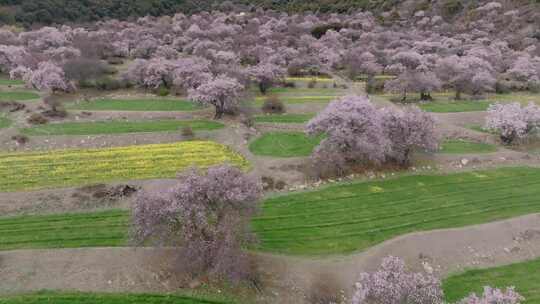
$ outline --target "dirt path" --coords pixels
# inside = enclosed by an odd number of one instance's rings
[[[328,280],[334,283],[336,290],[342,289],[349,295],[353,283],[360,272],[374,270],[384,256],[392,255],[401,257],[415,270],[431,270],[440,277],[469,268],[491,267],[540,257],[540,214],[533,214],[508,220],[462,228],[413,233],[390,240],[361,253],[345,256],[322,258],[308,258],[290,257],[267,254],[257,254],[263,274],[265,288],[261,303],[274,303],[278,297],[280,303],[303,303],[304,296],[318,280]],[[162,292],[173,291],[180,287],[173,282],[180,276],[174,272],[175,258],[172,249],[92,248],[81,249],[27,250],[0,252],[0,293],[33,291],[43,289],[64,289],[87,291],[130,292]]]

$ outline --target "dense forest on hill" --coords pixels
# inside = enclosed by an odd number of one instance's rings
[[[239,0],[227,1],[205,0],[42,0],[38,1],[32,0],[0,0],[0,23],[11,24],[17,23],[26,25],[38,23],[43,24],[59,24],[71,22],[88,22],[110,18],[125,20],[134,17],[149,15],[155,16],[170,15],[178,12],[191,13],[214,9],[227,10],[234,6],[248,10],[252,10],[260,7],[266,9],[273,9],[281,11],[294,12],[311,11],[324,13],[335,12],[343,13],[352,10],[389,10],[403,0],[316,0],[312,1],[296,0]],[[461,7],[460,0],[444,0],[438,2],[445,2],[451,7]],[[431,1],[417,1],[419,6],[429,6]]]
[[[311,11],[317,13],[343,13],[360,10],[369,10],[379,12],[385,11],[400,12],[401,17],[409,18],[403,11],[413,12],[419,10],[437,10],[442,16],[451,16],[479,5],[483,1],[467,0],[318,0],[309,1],[299,0],[231,0],[227,1],[209,0],[39,0],[0,0],[0,24],[40,25],[93,22],[98,20],[111,19],[127,20],[148,15],[152,16],[173,15],[179,12],[188,14],[215,9],[223,11],[234,9],[248,11],[260,8],[284,11],[289,13]],[[520,0],[512,1],[512,5],[527,5],[533,3],[540,3],[540,0]]]

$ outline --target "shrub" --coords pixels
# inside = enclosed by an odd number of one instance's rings
[[[35,125],[44,124],[48,123],[48,119],[41,114],[35,113],[33,113],[27,120],[28,123]]]
[[[445,17],[450,18],[454,16],[462,11],[464,7],[461,1],[459,0],[447,0],[443,3],[442,8],[442,12],[441,12]]]
[[[296,88],[296,83],[292,81],[284,81],[286,82],[282,82],[282,86],[286,88]]]
[[[366,91],[368,94],[372,94],[383,93],[384,91],[385,84],[385,80],[381,79],[370,78],[366,83]]]
[[[11,138],[12,140],[17,142],[17,144],[22,145],[26,144],[29,140],[29,139],[26,135],[22,135],[18,134],[19,135],[13,135]]]
[[[195,134],[191,126],[187,125],[189,126],[184,126],[181,130],[181,135],[184,137],[189,138],[193,138]]]
[[[96,80],[96,88],[100,90],[103,90],[107,91],[112,90],[116,90],[129,87],[129,82],[119,80],[106,76]]]
[[[339,288],[335,278],[327,274],[317,275],[314,282],[311,283],[309,294],[307,295],[308,303],[313,304],[346,303],[344,294]]]
[[[318,39],[325,35],[328,30],[333,30],[337,32],[338,32],[345,27],[343,24],[339,23],[329,23],[331,24],[326,24],[315,26],[311,31],[312,36]]]
[[[315,88],[317,84],[317,80],[316,79],[312,79],[308,82],[307,87],[313,89],[311,88]]]
[[[122,58],[116,57],[109,57],[111,58],[107,58],[107,63],[111,65],[121,65],[125,62],[124,61]]]
[[[281,102],[277,96],[269,96],[265,101],[261,109],[263,113],[270,114],[281,114],[285,112],[286,111],[285,106],[282,101]]]
[[[242,246],[253,240],[248,230],[250,219],[258,209],[258,203],[262,194],[260,182],[254,180],[239,169],[225,165],[208,168],[206,173],[202,174],[194,169],[182,175],[178,184],[169,191],[158,193],[144,193],[139,195],[133,207],[133,238],[138,244],[153,243],[164,246],[177,246],[180,257],[179,268],[193,279],[197,279],[203,276],[219,281],[227,279],[235,282],[246,279],[252,279],[253,269],[249,256],[242,251]]]
[[[498,94],[507,94],[511,92],[511,88],[510,86],[511,84],[506,81],[497,81],[495,85],[495,93]]]
[[[48,106],[50,108],[47,110],[42,112],[43,115],[50,118],[63,118],[67,117],[68,113],[67,112],[64,108],[61,101],[53,96],[46,96],[43,100],[44,104]]]
[[[169,89],[165,87],[162,86],[160,87],[156,90],[156,94],[159,96],[164,97],[169,95],[170,93]]]

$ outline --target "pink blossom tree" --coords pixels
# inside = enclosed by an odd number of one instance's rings
[[[314,155],[315,159],[319,161],[329,161],[334,163],[340,170],[348,164],[366,164],[373,163],[377,164],[383,162],[391,148],[391,144],[386,136],[381,115],[376,108],[367,97],[357,96],[346,96],[332,102],[321,112],[316,117],[309,121],[306,127],[306,133],[312,136],[321,135],[326,135],[326,137],[315,150]]]
[[[370,273],[361,273],[358,281],[356,284],[352,299],[352,304],[400,304],[404,303],[413,304],[439,304],[444,303],[444,294],[439,280],[432,274],[408,272],[403,260],[396,257],[390,256],[383,259],[381,266],[377,271]],[[457,302],[457,304],[518,304],[525,299],[521,295],[517,293],[513,287],[508,288],[504,291],[486,286],[482,295],[478,296],[473,293],[467,297]]]
[[[55,62],[59,63],[63,63],[69,60],[71,60],[77,58],[81,56],[81,51],[78,49],[71,47],[60,47],[58,48],[54,48],[46,50],[44,53],[49,59]]]
[[[215,119],[220,119],[228,111],[232,111],[237,105],[240,97],[245,87],[235,79],[223,75],[219,75],[195,88],[189,89],[189,98],[193,101],[206,105],[211,105],[215,107]]]
[[[438,147],[438,139],[435,132],[435,120],[431,115],[421,110],[418,107],[414,106],[407,109],[403,110],[392,107],[382,109],[382,119],[385,132],[391,143],[391,148],[388,154],[388,159],[402,165],[409,165],[411,153],[416,149],[422,149],[428,151],[436,151]]]
[[[352,304],[399,304],[403,303],[414,304],[438,304],[443,303],[443,293],[440,282],[435,276],[428,274],[406,272],[404,261],[396,257],[389,256],[383,259],[381,266],[376,272],[370,273],[361,273],[359,281],[356,284],[356,289],[352,298]]]
[[[393,64],[386,69],[398,75],[395,79],[390,80],[385,83],[385,90],[394,93],[401,93],[401,101],[406,101],[408,91],[409,92],[418,92],[421,96],[420,100],[431,100],[430,92],[440,89],[441,85],[440,81],[430,67],[429,64],[423,56],[414,51],[405,51],[398,53],[392,57]]]
[[[160,193],[144,193],[137,198],[133,208],[133,238],[139,245],[151,242],[158,245],[178,247],[182,259],[179,266],[194,278],[205,275],[217,280],[229,279],[234,281],[246,278],[249,274],[249,257],[240,249],[252,238],[248,232],[249,220],[257,210],[262,191],[260,183],[236,168],[225,165],[208,168],[204,175],[194,169],[181,176],[178,184],[168,191]]]
[[[247,72],[257,83],[260,91],[262,94],[266,94],[267,90],[276,80],[280,79],[286,75],[286,70],[280,66],[276,64],[269,62],[262,62],[252,67],[248,68]]]
[[[514,287],[508,287],[505,291],[487,286],[485,286],[482,295],[478,296],[474,293],[470,294],[469,296],[459,301],[459,304],[483,304],[487,303],[494,304],[518,304],[526,299],[516,292]]]
[[[178,88],[187,90],[191,88],[195,88],[208,81],[211,80],[212,76],[210,68],[211,62],[203,58],[197,57],[193,57],[191,58],[185,58],[179,59],[175,61],[175,68],[172,74],[173,80],[174,85]]]
[[[10,72],[10,70],[14,69],[20,66],[24,66],[29,67],[31,59],[31,56],[24,47],[8,45],[0,45],[0,72],[6,72],[4,73]]]
[[[485,128],[498,133],[502,142],[509,145],[518,139],[524,138],[540,126],[540,107],[535,104],[531,103],[527,106],[523,107],[518,103],[514,103],[502,104],[499,103],[491,105],[488,109],[488,114],[486,118]]]
[[[23,79],[27,85],[36,89],[40,91],[53,92],[59,91],[68,92],[74,90],[75,88],[73,84],[67,80],[64,72],[62,68],[49,61],[39,63],[37,70],[27,71],[24,75]]]
[[[496,81],[493,68],[489,62],[481,58],[471,55],[459,57],[454,55],[437,60],[437,75],[442,81],[445,87],[451,88],[455,90],[455,97],[457,100],[461,99],[461,93],[465,92],[477,97],[478,97],[485,92],[493,91],[495,86]]]

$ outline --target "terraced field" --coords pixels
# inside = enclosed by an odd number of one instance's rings
[[[275,87],[269,89],[267,96],[257,96],[255,99],[255,105],[258,106],[262,105],[269,95],[273,95],[279,98],[283,103],[288,104],[318,103],[327,103],[337,98],[346,94],[346,91],[342,89],[330,88],[307,88],[303,87],[291,88]]]
[[[6,85],[4,86],[13,85],[23,85],[24,83],[23,81],[19,80],[13,80],[8,77],[2,77],[4,76],[0,77],[0,85]]]
[[[182,128],[189,126],[195,131],[204,130],[216,130],[224,127],[223,124],[213,121],[203,121],[205,120],[190,121],[174,120],[171,119],[167,120],[141,121],[111,121],[89,122],[82,122],[58,123],[42,125],[24,129],[22,129],[22,133],[32,136],[61,135],[84,135],[107,134],[137,133],[146,132],[155,132],[178,131]],[[1,119],[0,124],[1,127]]]
[[[409,176],[382,181],[334,185],[321,190],[278,196],[265,200],[262,215],[253,221],[253,228],[260,240],[259,249],[281,253],[307,255],[348,253],[364,249],[399,235],[416,231],[465,226],[498,220],[540,211],[540,202],[537,198],[540,194],[540,170],[532,168],[503,168],[494,170],[446,175],[429,175]]]
[[[458,275],[451,276],[443,281],[443,288],[445,292],[446,299],[450,304],[466,296],[472,291],[480,295],[485,285],[493,286],[499,288],[504,288],[507,286],[514,286],[519,293],[527,299],[522,304],[536,304],[540,303],[540,259],[536,259],[531,261],[493,268],[478,270],[470,270]]]
[[[136,179],[145,179],[174,177],[178,172],[192,166],[204,168],[209,166],[226,162],[245,168],[249,165],[244,158],[227,147],[214,142],[204,141],[191,141],[169,144],[161,144],[82,150],[64,150],[44,152],[22,153],[0,154],[0,192],[60,187],[65,187],[106,182]]]
[[[66,248],[89,247],[107,247],[127,245],[129,221],[128,211],[113,210],[102,212],[71,214],[27,216],[0,218],[0,250],[7,250],[37,248]]]
[[[314,114],[276,114],[274,115],[263,115],[257,116],[254,118],[255,122],[264,123],[305,123],[315,116]]]
[[[176,295],[163,295],[141,294],[109,294],[105,293],[101,294],[91,293],[68,293],[46,292],[42,292],[33,294],[14,296],[0,298],[0,304],[89,304],[219,304],[232,303],[227,301],[211,300],[200,299],[195,297]]]
[[[41,97],[36,93],[34,92],[23,91],[0,91],[0,101],[24,101],[38,99]]]
[[[9,126],[10,126],[11,122],[9,119],[1,114],[0,115],[0,129],[5,128]]]
[[[273,197],[265,201],[261,215],[253,221],[253,227],[261,242],[257,249],[290,254],[314,255],[348,253],[364,249],[396,236],[415,231],[464,226],[488,222],[540,211],[540,202],[536,199],[540,194],[540,169],[526,168],[504,168],[495,170],[447,175],[407,176],[385,181],[358,183],[331,186],[321,190]],[[33,216],[0,219],[0,249],[99,246],[118,246],[126,244],[129,215],[127,211],[114,210],[105,212],[43,216]]]
[[[86,102],[74,103],[65,105],[68,109],[94,111],[192,111],[201,108],[189,101],[185,100],[163,99],[155,98],[153,99],[97,99]]]
[[[294,157],[309,156],[313,150],[319,143],[321,141],[321,137],[310,137],[300,132],[269,132],[256,139],[250,144],[249,148],[251,152],[256,155],[280,157]]]
[[[441,144],[439,153],[448,154],[456,154],[479,153],[489,153],[497,151],[497,147],[494,145],[484,143],[480,143],[462,140],[447,140]]]
[[[420,108],[428,112],[440,113],[461,112],[484,111],[492,104],[496,101],[482,100],[484,101],[437,101],[424,103],[420,104]]]

